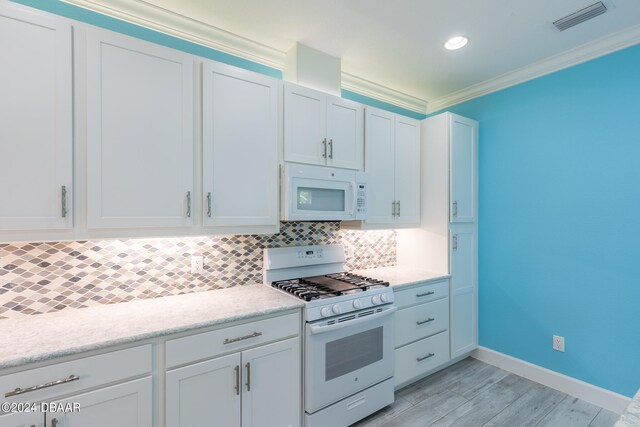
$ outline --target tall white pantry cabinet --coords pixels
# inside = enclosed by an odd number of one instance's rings
[[[398,230],[398,266],[418,267],[437,272],[446,272],[450,273],[450,358],[455,359],[468,354],[478,346],[478,312],[477,308],[478,288],[477,214],[478,210],[478,122],[447,112],[422,121],[421,182],[421,228],[406,230]]]

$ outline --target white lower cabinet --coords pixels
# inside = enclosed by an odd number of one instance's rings
[[[123,427],[152,427],[152,377],[148,376],[140,379],[71,397],[55,403],[68,407],[79,405],[79,411],[63,412],[46,412],[47,425],[54,427],[110,427],[114,426]]]
[[[166,377],[166,426],[211,426],[216,425],[232,427],[241,425],[241,416],[240,375],[241,357],[240,352],[230,355],[190,365],[167,372]]]
[[[300,341],[299,337],[300,319],[298,313],[282,316],[192,335],[167,341],[167,348],[166,398],[165,405],[166,427],[196,427],[233,426],[254,427],[264,426],[275,427],[299,427],[301,420],[301,394]],[[184,364],[190,355],[194,362],[171,369],[175,365]],[[204,361],[196,361],[208,356],[212,358]],[[215,355],[227,351],[231,354]]]
[[[394,296],[398,310],[396,314],[395,353],[395,367],[394,378],[396,388],[409,384],[442,366],[450,360],[449,343],[449,303],[448,280],[443,280],[400,289],[396,291]]]
[[[45,427],[45,420],[43,414],[38,412],[29,412],[27,413],[12,413],[0,416],[0,427]]]
[[[451,253],[450,257],[451,267],[451,356],[453,358],[469,353],[478,346],[478,328],[477,319],[478,315],[477,304],[477,279],[476,275],[477,269],[477,242],[474,224],[467,225],[452,225],[450,230],[451,236]]]
[[[153,427],[153,414],[152,345],[142,345],[129,348],[25,370],[9,374],[0,375],[0,390],[4,393],[22,389],[23,391],[12,396],[5,397],[4,401],[10,404],[30,403],[43,404],[35,412],[0,415],[0,427],[109,427],[113,426],[126,427]]]

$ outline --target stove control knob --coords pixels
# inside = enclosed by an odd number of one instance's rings
[[[331,311],[329,307],[323,307],[320,311],[321,316],[323,317],[327,317],[331,315]]]
[[[360,300],[359,299],[355,299],[352,304],[354,309],[360,309],[362,306],[362,304]]]
[[[380,298],[382,302],[382,303],[386,303],[389,302],[389,296],[386,294],[382,294],[380,297]]]
[[[339,314],[341,313],[341,309],[340,309],[339,305],[335,304],[337,305],[333,305],[332,310],[334,314]]]
[[[373,305],[377,305],[381,303],[381,299],[379,295],[376,295],[371,298],[371,301]]]

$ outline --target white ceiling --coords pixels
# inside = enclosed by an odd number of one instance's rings
[[[343,71],[427,101],[431,101],[559,54],[608,35],[640,25],[640,0],[603,0],[609,9],[607,13],[563,32],[556,31],[551,22],[591,4],[596,0],[298,0],[136,0],[137,2],[155,6],[260,43],[285,53],[298,41],[311,47],[341,58]],[[446,51],[442,46],[448,38],[460,34],[470,37],[469,45],[458,51]]]

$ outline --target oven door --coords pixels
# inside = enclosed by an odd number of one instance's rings
[[[283,183],[285,187],[283,191],[283,219],[289,221],[334,220],[352,220],[356,218],[355,205],[356,188],[355,183],[355,172],[331,168],[306,165],[286,164],[284,170]]]
[[[306,324],[305,333],[305,411],[310,414],[344,398],[393,376],[394,360],[394,306],[388,305]]]

